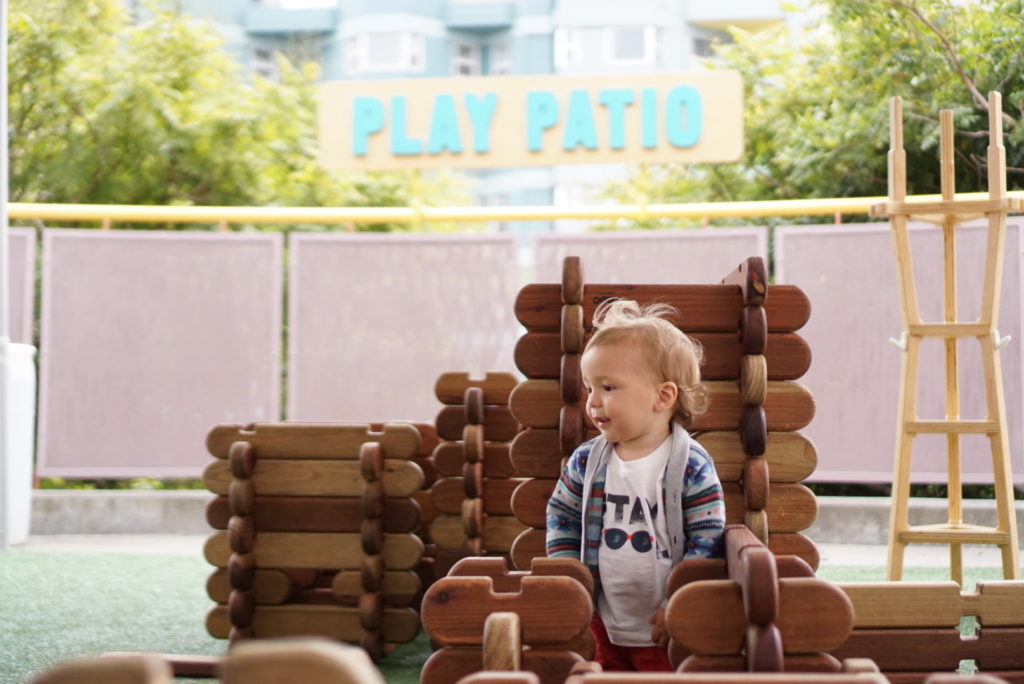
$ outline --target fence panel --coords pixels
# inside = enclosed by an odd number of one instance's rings
[[[767,229],[759,227],[745,228],[606,232],[597,232],[575,235],[536,235],[534,245],[536,282],[560,282],[563,257],[570,255],[581,256],[586,281],[594,283],[676,283],[689,284],[716,283],[749,256],[767,257]]]
[[[288,418],[292,420],[433,420],[439,408],[432,389],[437,378],[444,371],[467,371],[480,378],[485,371],[514,371],[512,351],[519,331],[512,308],[518,286],[515,236],[495,236],[292,234],[290,240],[288,332]]]
[[[43,476],[88,477],[198,477],[209,458],[204,445],[205,434],[214,423],[276,420],[280,417],[281,235],[274,233],[247,234],[162,231],[108,231],[52,229],[44,231],[39,427],[37,472]]]
[[[802,332],[814,353],[811,368],[803,381],[814,394],[817,408],[814,420],[805,431],[818,447],[819,465],[812,478],[820,481],[891,482],[896,436],[901,353],[886,340],[899,337],[903,329],[893,247],[888,223],[819,227],[790,227],[775,229],[776,280],[797,285],[806,291],[812,303],[812,316]],[[1013,336],[1001,354],[1011,458],[1016,483],[1024,483],[1021,428],[1024,411],[1022,400],[1021,245],[1019,221],[1008,221],[999,318],[1000,334]],[[943,284],[940,229],[916,224],[911,230],[914,271],[921,316],[927,322],[941,322]],[[979,315],[986,227],[974,223],[957,229],[958,320],[973,321]],[[945,367],[943,342],[929,339],[922,344],[917,413],[922,420],[945,416]],[[959,342],[961,418],[978,419],[985,417],[984,386],[977,340],[969,339]],[[914,482],[946,482],[945,436],[923,435],[915,438],[912,468]],[[991,453],[987,438],[979,435],[961,436],[964,482],[991,482]]]
[[[13,343],[33,344],[33,329],[36,235],[35,228],[10,228],[8,245],[9,253],[9,265],[8,280],[10,308],[9,313],[9,338]]]

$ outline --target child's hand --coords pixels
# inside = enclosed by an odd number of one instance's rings
[[[652,641],[661,648],[667,648],[669,640],[669,635],[666,628],[665,619],[665,608],[659,608],[654,615],[650,618],[649,623],[654,625],[651,636]]]

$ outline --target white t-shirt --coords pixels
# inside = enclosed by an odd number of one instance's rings
[[[654,452],[640,459],[625,462],[614,453],[610,458],[606,474],[604,520],[598,559],[602,587],[598,600],[598,611],[613,644],[624,646],[652,646],[650,619],[665,601],[665,583],[671,570],[667,528],[660,504],[664,470],[671,447],[671,434]]]

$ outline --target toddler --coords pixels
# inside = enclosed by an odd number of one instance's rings
[[[721,486],[710,456],[684,429],[707,407],[707,392],[700,379],[701,347],[665,318],[675,313],[668,305],[639,306],[635,301],[614,300],[601,303],[594,315],[595,330],[582,355],[581,366],[587,397],[587,414],[601,435],[580,445],[569,458],[547,506],[546,555],[580,558],[594,574],[596,609],[591,626],[596,645],[596,660],[608,671],[671,671],[667,653],[668,636],[664,622],[665,584],[672,567],[686,558],[721,558],[725,512]]]

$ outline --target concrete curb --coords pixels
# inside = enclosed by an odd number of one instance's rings
[[[33,490],[32,495],[31,535],[159,534],[205,534],[210,532],[205,515],[205,507],[213,495],[203,490],[133,491],[124,490]],[[804,533],[818,543],[887,544],[890,504],[889,497],[818,497],[819,510],[816,523]],[[946,502],[942,499],[915,498],[910,501],[910,520],[912,524],[940,523],[946,521]],[[963,505],[965,522],[993,526],[995,521],[995,502],[983,500],[965,500]],[[1017,501],[1016,506],[1018,533],[1024,530],[1024,501]]]

